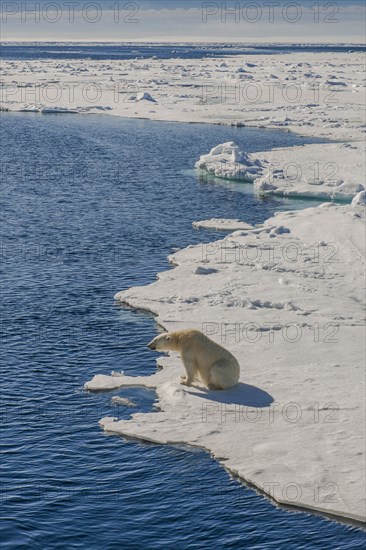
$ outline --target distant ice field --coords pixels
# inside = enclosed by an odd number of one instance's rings
[[[365,51],[365,47],[361,45],[337,45],[315,44],[311,45],[281,44],[266,45],[252,44],[182,44],[114,43],[56,43],[52,42],[36,43],[4,42],[0,49],[0,57],[4,59],[20,60],[67,59],[118,60],[141,58],[147,59],[155,56],[161,59],[200,59],[206,57],[219,57],[245,54],[257,55],[280,54],[294,52],[347,52],[351,50],[355,52]]]

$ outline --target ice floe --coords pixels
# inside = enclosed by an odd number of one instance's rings
[[[176,268],[163,274],[151,285],[131,288],[116,295],[116,299],[135,307],[153,311],[157,316],[157,322],[167,330],[192,327],[200,329],[234,353],[242,366],[239,385],[229,391],[208,391],[198,386],[183,389],[179,382],[183,369],[181,360],[174,354],[158,359],[160,369],[150,377],[116,377],[98,374],[85,385],[89,390],[112,389],[125,386],[142,385],[156,388],[160,412],[134,414],[130,420],[102,419],[100,423],[105,431],[161,443],[188,444],[205,448],[231,472],[257,487],[278,502],[360,521],[365,520],[365,498],[363,490],[364,462],[365,389],[364,384],[364,292],[360,283],[365,267],[365,210],[325,203],[320,207],[277,214],[260,228],[249,231],[237,231],[214,243],[189,247],[172,255]]]
[[[209,229],[230,231],[241,230],[251,230],[255,228],[251,225],[237,219],[212,218],[208,220],[195,221],[191,224],[195,228],[202,228]]]
[[[366,205],[366,191],[364,190],[362,191],[361,191],[354,197],[352,201],[352,205],[356,206],[361,205]]]
[[[234,142],[230,141],[216,146],[207,154],[201,156],[199,161],[196,162],[195,167],[217,177],[221,178],[234,180],[253,181],[257,178],[263,169],[263,163],[252,155],[240,150],[239,146]]]

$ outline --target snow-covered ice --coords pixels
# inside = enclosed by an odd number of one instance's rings
[[[30,102],[43,107],[59,107],[93,111],[96,106],[110,107],[110,114],[118,116],[194,122],[204,122],[224,124],[242,123],[248,126],[283,127],[303,134],[330,137],[338,140],[352,137],[356,141],[364,136],[363,104],[365,96],[364,57],[362,52],[336,53],[292,52],[279,55],[250,55],[219,58],[190,59],[78,60],[2,60],[2,73],[1,106],[17,111]],[[139,94],[150,96],[158,103],[156,111],[151,114],[149,101],[127,101]],[[250,81],[237,79],[243,75],[253,77]]]
[[[245,152],[240,150],[237,144],[233,142],[227,142],[218,145],[211,149],[209,153],[201,156],[199,161],[196,162],[195,167],[217,177],[227,179],[233,180],[254,181],[261,173],[263,169],[261,162],[257,159]]]
[[[111,403],[113,405],[117,405],[126,407],[130,407],[130,408],[138,406],[136,404],[136,403],[129,399],[124,397],[118,396],[114,396],[113,398],[112,396]]]
[[[157,101],[147,92],[139,92],[136,97],[136,101],[144,101],[142,100],[153,102],[155,103]]]
[[[113,377],[97,375],[85,385],[90,390],[109,389],[132,385],[143,385],[157,389],[160,412],[134,414],[130,421],[102,418],[101,425],[107,432],[123,434],[161,443],[182,443],[200,446],[208,450],[229,470],[273,497],[276,501],[357,520],[365,519],[365,497],[363,489],[365,412],[364,407],[364,295],[362,281],[365,265],[364,208],[326,203],[320,207],[279,214],[266,222],[261,231],[230,234],[218,242],[184,249],[170,257],[177,267],[160,275],[156,282],[146,287],[136,287],[117,294],[116,299],[135,307],[151,310],[157,315],[157,322],[169,331],[189,327],[199,328],[233,352],[241,364],[240,384],[232,390],[215,392],[198,387],[184,388],[178,382],[183,370],[181,360],[174,354],[158,359],[161,370],[148,377]],[[202,267],[213,272],[201,278],[195,274]]]
[[[362,191],[361,191],[353,198],[352,203],[353,206],[362,205],[366,205],[366,191],[364,190]]]
[[[192,224],[193,227],[199,229],[203,228],[207,229],[222,230],[226,231],[245,230],[250,230],[255,229],[251,225],[237,219],[212,218],[208,220],[195,221]]]
[[[332,198],[350,201],[364,187],[366,127],[364,117],[366,84],[364,76],[364,57],[362,52],[354,52],[350,46],[350,52],[295,52],[278,55],[252,55],[198,59],[68,60],[2,60],[2,85],[0,89],[0,110],[41,112],[102,113],[116,116],[167,121],[212,123],[240,127],[282,128],[299,134],[327,139],[335,142],[256,154],[258,161],[270,163],[264,175],[258,170],[259,182],[255,182],[257,191],[263,194]],[[226,166],[220,169],[220,163],[216,175],[236,177],[235,168]],[[253,181],[252,171],[243,169],[244,173]],[[197,151],[197,158],[205,152]]]
[[[311,144],[304,147],[296,147],[273,150],[269,152],[259,154],[259,158],[265,158],[268,163],[268,168],[265,174],[254,182],[257,193],[270,194],[293,197],[305,197],[349,201],[365,189],[365,173],[364,156],[359,147],[349,143],[341,143],[339,144]]]

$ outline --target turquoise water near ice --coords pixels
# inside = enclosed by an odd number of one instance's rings
[[[173,247],[212,241],[223,233],[192,230],[191,221],[213,217],[241,218],[251,223],[260,223],[278,210],[301,208],[318,202],[255,197],[252,185],[201,181],[191,168],[199,155],[218,143],[231,140],[252,151],[316,141],[277,131],[127,120],[104,116],[37,115],[1,113],[2,174],[1,215],[1,254],[2,434],[1,541],[4,548],[57,549],[223,548],[286,549],[362,548],[364,532],[311,514],[284,511],[236,481],[202,450],[143,444],[104,434],[97,421],[106,414],[127,419],[132,412],[151,410],[156,394],[140,387],[100,393],[85,392],[82,385],[95,374],[121,370],[130,375],[154,373],[156,367],[154,355],[145,346],[157,333],[154,317],[114,304],[113,294],[129,286],[151,283],[158,272],[169,268],[166,257]],[[138,405],[132,409],[111,405],[111,397],[117,395],[128,397]]]

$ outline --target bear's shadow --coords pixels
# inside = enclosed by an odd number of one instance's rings
[[[239,382],[235,387],[227,390],[210,390],[199,387],[200,392],[189,391],[190,394],[201,398],[220,403],[232,405],[239,405],[257,408],[261,408],[270,406],[274,399],[269,393],[255,386]]]

